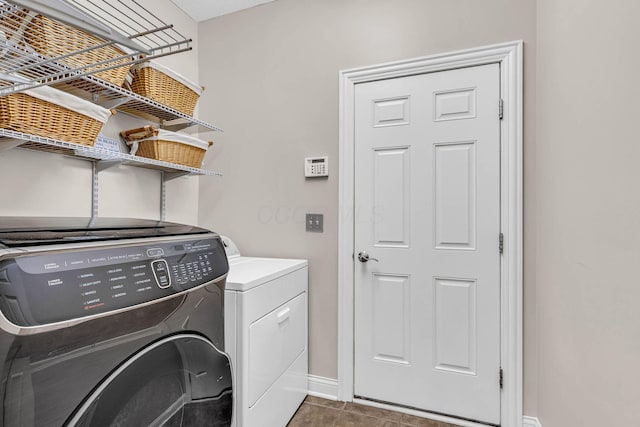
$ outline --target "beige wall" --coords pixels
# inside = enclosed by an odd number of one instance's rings
[[[536,414],[535,379],[535,317],[533,280],[534,250],[533,197],[534,155],[533,151],[535,58],[535,1],[487,0],[483,1],[461,0],[438,1],[410,0],[279,0],[272,3],[202,23],[199,27],[201,82],[208,88],[200,103],[203,118],[219,123],[227,132],[217,137],[217,145],[207,158],[207,165],[226,173],[221,180],[200,180],[200,223],[232,237],[245,254],[308,258],[310,262],[310,370],[313,375],[337,378],[337,240],[338,198],[338,72],[343,69],[520,39],[525,41],[526,102],[526,226],[526,321],[525,412]],[[313,155],[329,155],[331,175],[328,179],[305,181],[303,174],[303,157]],[[325,213],[325,233],[304,233],[304,216],[306,212]]]
[[[635,0],[598,1],[592,0],[538,0],[537,115],[537,218],[538,228],[536,280],[537,288],[539,379],[538,415],[544,427],[580,426],[585,427],[640,425],[639,378],[637,367],[640,356],[640,288],[636,275],[640,259],[640,194],[638,190],[640,150],[636,118],[640,93],[637,83],[640,67],[638,55],[640,4]]]
[[[91,162],[28,150],[0,151],[0,215],[51,216],[91,216]],[[135,217],[157,219],[160,214],[160,173],[152,170],[123,166],[116,166],[99,174],[99,216]],[[161,19],[174,24],[177,30],[194,39],[194,51],[164,58],[159,61],[196,81],[198,77],[197,34],[195,22],[179,10],[168,0],[157,1],[145,0],[140,3],[153,10]],[[166,212],[167,220],[197,224],[198,177],[171,180],[167,185]],[[120,130],[136,127],[147,123],[123,114],[118,114],[109,120],[104,129],[106,135],[117,138]]]

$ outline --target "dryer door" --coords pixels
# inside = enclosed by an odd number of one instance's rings
[[[93,427],[130,425],[137,426],[230,426],[232,414],[232,383],[229,359],[208,340],[197,334],[179,334],[162,339],[145,348],[126,361],[101,383],[74,413],[65,425],[70,426],[89,426]]]

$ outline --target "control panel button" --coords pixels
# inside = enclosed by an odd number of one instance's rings
[[[147,249],[147,256],[150,257],[156,257],[163,256],[164,254],[164,250],[161,248],[149,248],[151,249]]]
[[[167,288],[171,285],[171,280],[169,272],[168,263],[164,260],[156,260],[151,263],[153,272],[156,280],[157,285],[162,289]]]

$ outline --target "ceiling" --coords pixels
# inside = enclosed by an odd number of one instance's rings
[[[271,2],[276,0],[170,0],[177,6],[190,16],[193,19],[198,22],[204,21],[216,17],[232,13],[241,10],[250,8],[262,4]]]

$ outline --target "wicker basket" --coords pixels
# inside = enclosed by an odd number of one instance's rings
[[[131,70],[132,77],[131,88],[133,92],[156,101],[190,116],[193,115],[194,109],[203,89],[192,82],[172,71],[158,64],[149,62],[145,62],[134,66]]]
[[[100,131],[110,115],[110,111],[96,105],[49,87],[41,87],[27,91],[0,97],[0,128],[89,146],[93,146]],[[82,108],[92,112],[82,112]],[[57,101],[52,103],[51,99]],[[65,101],[69,101],[65,106]]]
[[[214,142],[207,142],[184,134],[157,129],[152,126],[146,126],[144,127],[121,132],[121,136],[127,144],[131,146],[131,154],[147,158],[178,164],[195,168],[200,168],[206,151]]]
[[[94,76],[118,86],[122,86],[126,79],[130,68],[131,58],[122,58],[126,53],[116,46],[108,44],[105,40],[65,24],[53,20],[45,16],[22,9],[8,17],[3,18],[5,26],[15,31],[8,35],[11,39],[24,41],[27,47],[48,58],[57,58],[69,55],[56,61],[73,69],[87,68]],[[97,70],[117,64],[121,64],[124,66],[102,71]],[[94,65],[106,61],[105,65]],[[71,55],[70,54],[85,50],[84,52]]]

